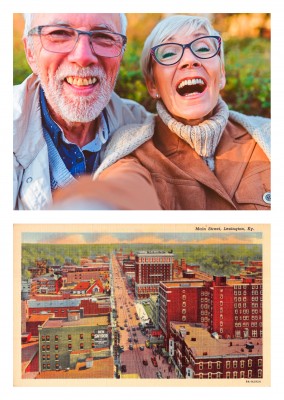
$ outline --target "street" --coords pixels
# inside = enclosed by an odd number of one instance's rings
[[[160,355],[154,356],[155,349],[145,347],[145,342],[148,338],[141,330],[139,326],[140,318],[145,323],[148,317],[144,309],[143,305],[135,301],[134,295],[127,286],[126,280],[114,255],[112,258],[113,285],[114,304],[117,311],[117,320],[116,318],[117,329],[120,333],[120,340],[119,342],[121,350],[120,355],[120,368],[122,367],[121,373],[127,375],[136,375],[141,378],[156,379],[160,378],[171,379],[176,378],[174,368],[168,364],[166,359]],[[151,358],[155,357],[154,365]]]

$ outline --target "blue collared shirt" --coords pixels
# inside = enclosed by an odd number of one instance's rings
[[[91,173],[95,171],[99,165],[100,161],[100,151],[102,147],[107,141],[109,137],[109,129],[107,117],[105,110],[101,114],[101,121],[99,129],[94,140],[89,143],[82,148],[67,140],[61,128],[54,122],[49,113],[43,89],[41,87],[40,92],[40,102],[42,118],[42,123],[45,136],[48,134],[52,140],[53,143],[66,167],[73,177],[77,177],[85,173]],[[47,142],[48,147],[50,147],[48,140]]]

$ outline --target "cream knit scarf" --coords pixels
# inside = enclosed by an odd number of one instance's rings
[[[189,144],[204,160],[210,169],[214,172],[214,155],[219,142],[228,120],[229,114],[229,110],[225,102],[220,97],[216,106],[214,109],[214,115],[207,120],[204,121],[198,125],[194,126],[184,124],[175,120],[168,112],[161,100],[157,102],[156,106],[158,114],[168,128]]]

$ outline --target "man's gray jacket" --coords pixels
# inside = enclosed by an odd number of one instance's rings
[[[36,75],[32,74],[21,84],[14,87],[14,117],[13,140],[14,167],[13,176],[13,205],[14,209],[30,209],[35,210],[46,209],[52,204],[52,195],[50,181],[48,151],[46,142],[44,138],[41,117],[41,112],[39,98],[39,93],[40,83]],[[110,130],[110,135],[119,128],[125,124],[142,123],[146,120],[148,114],[144,108],[134,101],[122,99],[113,92],[110,101],[106,108]]]

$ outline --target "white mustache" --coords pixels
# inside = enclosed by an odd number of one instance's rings
[[[66,77],[75,76],[81,78],[97,77],[97,80],[101,80],[101,81],[106,79],[106,75],[103,69],[95,66],[92,67],[81,68],[75,67],[77,68],[69,67],[59,67],[56,72],[55,75],[55,79],[57,80],[61,80],[61,81],[66,79]]]

